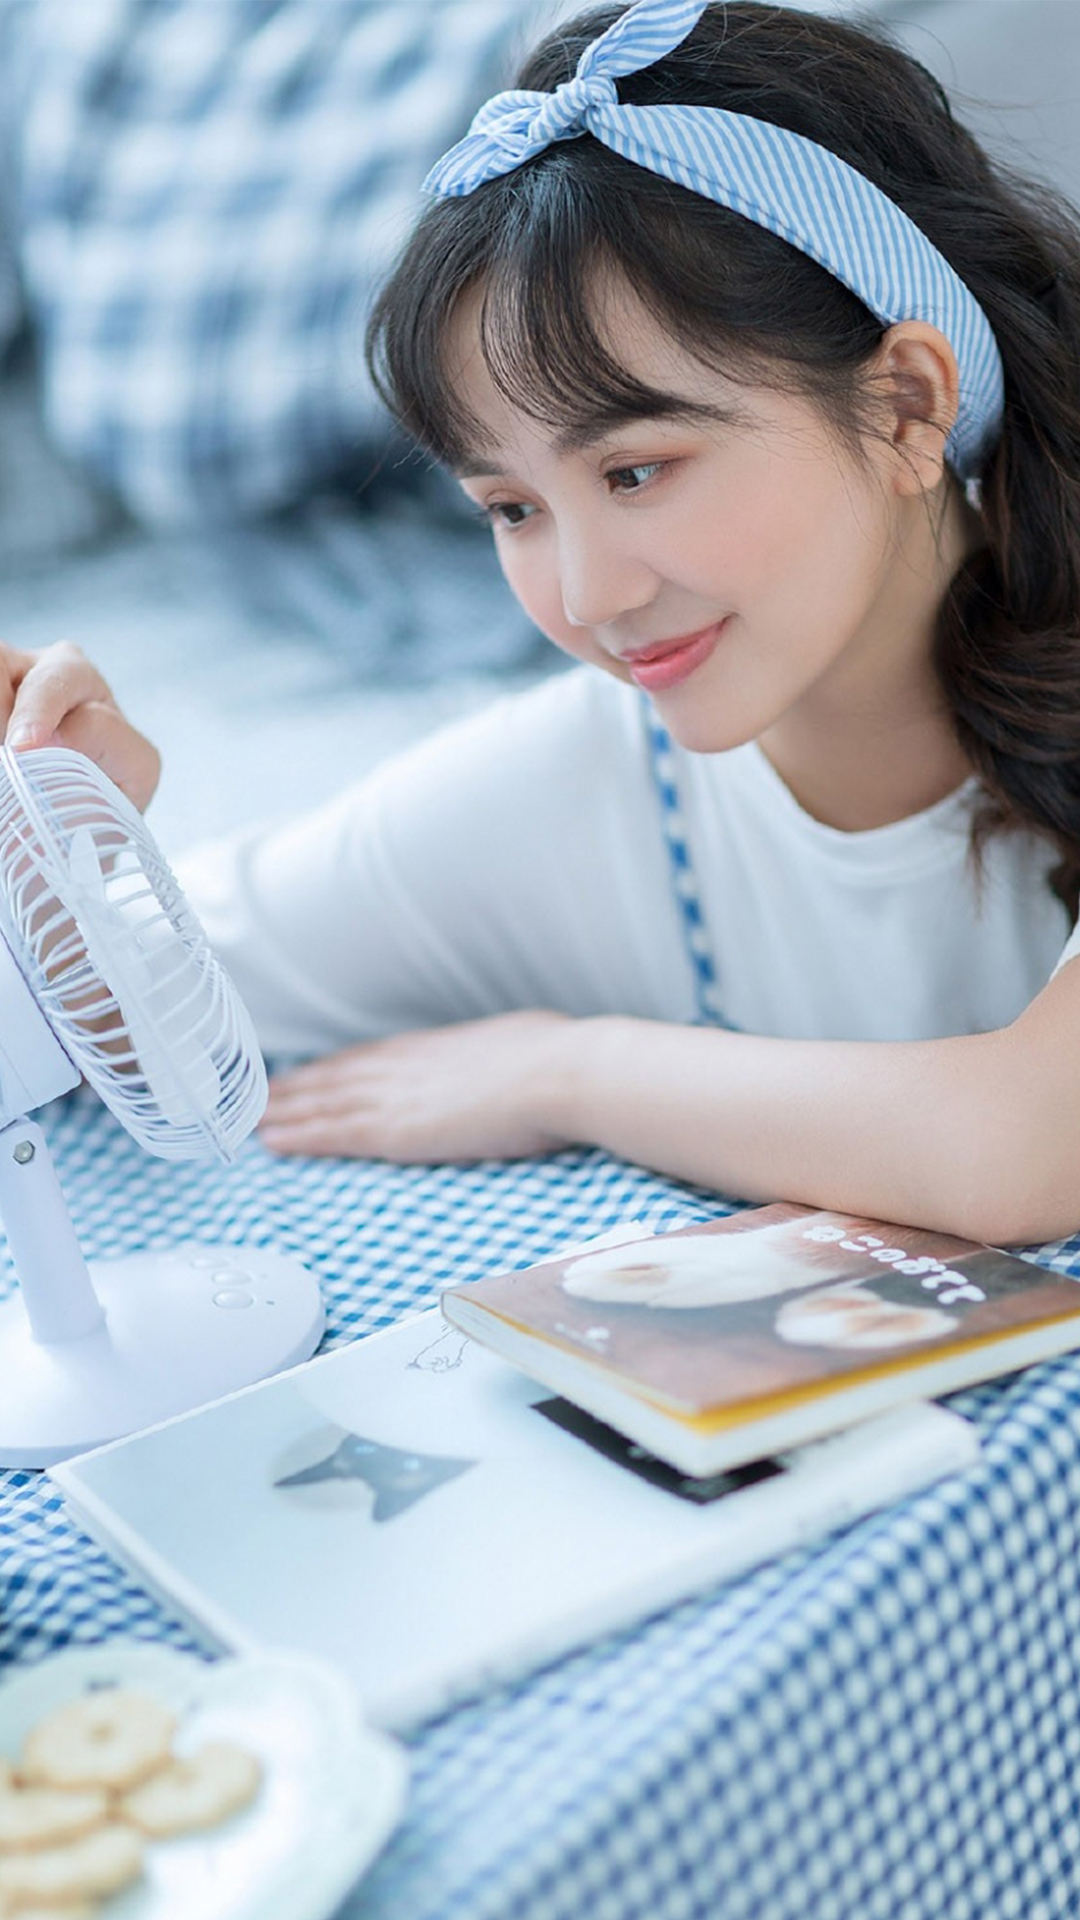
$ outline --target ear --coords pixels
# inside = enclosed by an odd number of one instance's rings
[[[893,480],[898,492],[910,495],[934,490],[944,478],[945,444],[957,416],[959,401],[959,372],[953,348],[942,332],[925,321],[907,320],[893,326],[885,333],[876,357],[876,372],[887,416],[886,429],[898,456]]]

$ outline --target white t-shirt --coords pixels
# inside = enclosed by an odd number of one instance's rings
[[[618,1012],[683,1023],[696,1017],[695,993],[637,692],[595,671],[578,668],[434,735],[328,805],[285,828],[244,833],[190,855],[179,867],[181,881],[250,1008],[267,1052],[307,1055],[387,1033],[526,1007],[553,1007],[575,1015]],[[927,811],[872,831],[840,832],[807,816],[755,743],[712,756],[675,751],[684,817],[726,1020],[751,1033],[804,1038],[917,1039],[988,1030],[1010,1023],[1046,983],[1070,933],[1065,910],[1046,884],[1054,849],[1033,834],[1000,835],[988,842],[980,884],[968,851],[973,782]]]

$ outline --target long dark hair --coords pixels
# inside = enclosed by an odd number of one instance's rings
[[[618,84],[625,102],[698,104],[740,111],[808,136],[855,166],[902,207],[947,258],[983,306],[998,340],[1005,371],[1005,428],[979,483],[986,543],[956,573],[939,612],[934,659],[960,741],[983,784],[973,844],[1004,828],[1033,828],[1057,847],[1054,889],[1075,913],[1080,885],[1080,234],[1075,213],[1051,192],[992,165],[928,72],[884,39],[835,20],[747,0],[709,6],[689,37],[665,59]],[[806,256],[747,220],[624,160],[587,136],[558,144],[463,198],[437,202],[425,213],[373,312],[367,347],[376,385],[406,428],[436,459],[461,464],[477,434],[444,363],[448,323],[465,291],[481,290],[481,346],[496,386],[517,405],[554,426],[590,430],[667,410],[672,398],[633,379],[606,348],[595,305],[598,270],[624,279],[671,335],[713,369],[787,386],[812,398],[849,436],[865,430],[866,383],[856,378],[882,340],[883,326],[858,299]],[[546,92],[571,77],[583,48],[624,11],[605,5],[552,32],[527,61],[516,84]]]

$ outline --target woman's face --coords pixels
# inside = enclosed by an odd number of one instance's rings
[[[904,543],[926,538],[926,499],[917,502],[922,528],[916,531],[909,511],[915,503],[891,484],[897,458],[887,435],[854,452],[840,447],[816,408],[805,398],[732,382],[706,369],[668,336],[627,294],[605,305],[605,333],[620,362],[652,384],[714,410],[711,418],[677,415],[629,422],[589,443],[568,445],[498,395],[478,349],[474,310],[464,307],[452,340],[453,378],[484,431],[484,444],[460,475],[465,491],[490,517],[505,577],[534,621],[564,651],[648,692],[675,739],[693,750],[719,751],[759,736],[799,705],[835,696],[856,709],[880,699],[883,648],[910,644],[912,595],[927,588]]]

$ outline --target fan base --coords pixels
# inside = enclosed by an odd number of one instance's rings
[[[310,1357],[325,1324],[316,1280],[297,1260],[262,1248],[212,1247],[194,1243],[160,1253],[148,1252],[88,1265],[105,1317],[105,1327],[73,1340],[36,1343],[19,1295],[0,1303],[0,1467],[42,1467],[186,1412]]]

